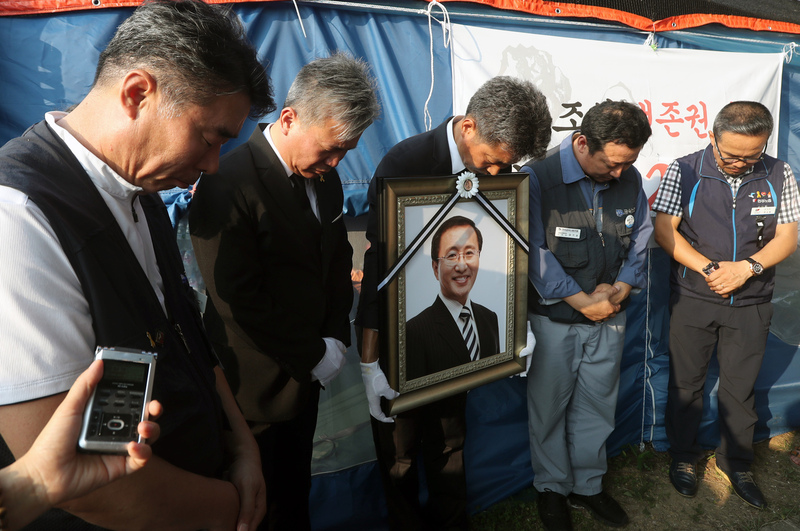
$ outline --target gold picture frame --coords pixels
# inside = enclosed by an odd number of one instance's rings
[[[379,292],[382,310],[381,347],[388,355],[387,377],[392,388],[400,391],[400,397],[383,405],[388,415],[394,415],[523,371],[526,362],[518,356],[526,343],[528,267],[528,175],[524,173],[509,173],[495,176],[481,175],[474,180],[476,190],[470,191],[473,181],[457,187],[457,176],[381,178],[379,184],[381,247],[378,254],[382,261],[380,269],[386,273]],[[406,323],[439,296],[440,289],[432,271],[431,238],[438,225],[456,215],[468,217],[483,234],[483,248],[480,253],[480,275],[476,275],[469,298],[491,309],[497,317],[500,352],[444,370],[407,380]]]

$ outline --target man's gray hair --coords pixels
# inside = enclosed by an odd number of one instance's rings
[[[719,138],[723,132],[727,132],[749,136],[769,136],[772,132],[774,124],[770,111],[761,103],[753,101],[736,101],[728,104],[722,108],[715,118],[713,126],[714,137]]]
[[[116,82],[133,69],[143,69],[154,77],[168,104],[162,111],[171,114],[177,113],[188,104],[206,106],[217,96],[244,92],[251,100],[251,117],[256,118],[273,111],[275,107],[270,81],[264,67],[259,61],[255,50],[248,40],[241,22],[230,9],[206,4],[197,0],[159,1],[145,3],[139,7],[118,28],[112,40],[100,56],[94,82],[95,86],[105,86]]]
[[[323,126],[329,118],[335,125],[338,140],[346,142],[358,137],[380,115],[380,107],[376,94],[376,81],[370,74],[368,65],[363,61],[338,51],[329,57],[314,60],[303,67],[298,74],[288,92],[284,107],[291,107],[306,125]]]
[[[475,121],[478,135],[481,141],[492,146],[501,146],[510,152],[515,161],[525,158],[540,159],[544,157],[551,135],[552,118],[549,112],[545,96],[530,82],[507,76],[497,76],[484,83],[471,98],[465,114]]]

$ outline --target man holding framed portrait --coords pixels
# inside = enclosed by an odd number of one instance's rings
[[[435,129],[404,140],[390,150],[378,166],[370,186],[367,237],[370,244],[364,259],[364,275],[356,324],[361,330],[362,373],[372,416],[373,437],[387,501],[390,528],[403,530],[434,529],[465,529],[468,524],[466,513],[466,485],[463,460],[466,391],[388,418],[381,410],[380,398],[393,399],[399,395],[390,387],[383,371],[387,365],[387,353],[379,351],[379,324],[381,320],[378,298],[378,254],[380,213],[377,206],[377,182],[379,177],[446,176],[458,174],[466,169],[474,173],[496,175],[510,170],[510,165],[525,156],[542,157],[549,141],[551,120],[545,97],[529,82],[503,76],[488,80],[471,98],[465,115],[449,118]],[[420,508],[416,457],[422,451],[429,494],[425,515]]]

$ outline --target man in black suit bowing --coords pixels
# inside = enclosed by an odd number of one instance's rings
[[[499,353],[499,336],[497,315],[491,310],[472,301],[469,295],[477,278],[483,241],[482,234],[471,219],[461,216],[453,216],[439,226],[432,239],[431,252],[433,272],[440,285],[440,292],[433,304],[408,321],[406,329],[407,346],[406,351],[406,378],[410,380],[445,370]]]
[[[532,83],[505,76],[498,76],[484,83],[471,98],[464,115],[449,118],[436,128],[409,138],[396,145],[386,154],[377,168],[369,189],[369,214],[366,234],[370,244],[364,256],[364,274],[356,321],[357,334],[361,334],[361,367],[372,420],[373,435],[389,513],[388,524],[392,530],[447,529],[466,529],[466,481],[464,472],[463,447],[466,434],[465,408],[466,392],[389,418],[381,411],[380,398],[394,399],[398,394],[389,385],[381,367],[387,363],[378,349],[380,314],[377,289],[380,273],[377,261],[380,212],[377,203],[377,177],[424,176],[440,176],[460,173],[465,169],[475,173],[496,175],[511,170],[511,164],[527,157],[543,157],[550,138],[551,119],[545,98]],[[421,452],[425,468],[429,495],[424,514],[420,508],[416,457]]]
[[[344,364],[344,353],[350,338],[349,314],[353,298],[351,279],[352,253],[343,221],[343,191],[335,168],[379,113],[374,83],[365,64],[342,53],[304,65],[291,87],[284,106],[275,124],[260,124],[249,140],[221,159],[220,174],[202,178],[190,208],[190,226],[197,259],[211,299],[205,317],[210,337],[223,363],[237,399],[259,443],[263,470],[268,490],[268,511],[260,529],[297,531],[310,528],[308,505],[311,457],[320,388],[334,378]]]

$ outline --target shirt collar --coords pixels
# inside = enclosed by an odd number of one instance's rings
[[[562,168],[562,179],[565,184],[570,184],[579,181],[584,178],[588,179],[575,156],[572,144],[575,133],[571,133],[564,138],[560,145],[560,156]]]
[[[458,302],[453,300],[446,297],[440,291],[439,296],[440,298],[445,305],[449,312],[455,320],[458,320],[463,306],[467,306],[472,314],[471,300],[468,299],[465,305],[463,305]]]
[[[271,128],[274,124],[268,124],[263,131],[263,135],[264,135],[267,141],[279,160],[284,169],[288,178],[294,173],[289,167],[283,159],[274,143],[269,132]]]
[[[466,169],[459,153],[457,145],[454,138],[453,129],[454,117],[448,121],[446,128],[448,144],[451,162],[452,174],[457,174]]]
[[[82,166],[95,186],[103,190],[113,197],[129,200],[144,190],[140,187],[135,186],[123,178],[84,146],[66,129],[56,122],[67,115],[67,113],[58,111],[52,111],[45,114],[45,120],[55,133],[66,145]]]

